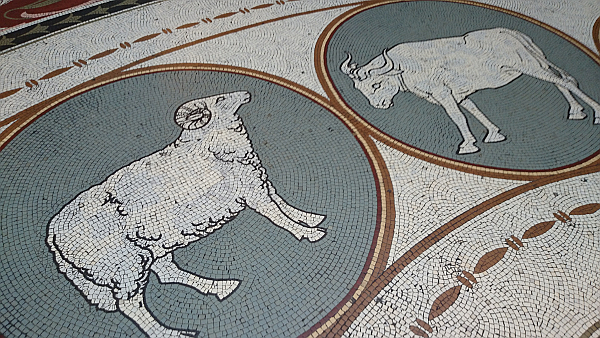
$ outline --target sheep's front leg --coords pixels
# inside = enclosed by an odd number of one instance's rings
[[[146,307],[143,296],[141,293],[135,295],[129,299],[119,299],[117,304],[120,311],[135,323],[151,338],[189,337],[195,337],[197,332],[189,331],[182,331],[168,328],[160,324],[148,310]]]
[[[311,227],[315,227],[319,225],[327,216],[310,213],[300,210],[290,205],[277,194],[275,189],[270,182],[268,182],[269,194],[272,199],[277,205],[282,212],[289,218],[298,223]]]
[[[319,228],[307,227],[295,222],[288,217],[271,198],[270,196],[266,195],[264,201],[263,199],[257,200],[247,201],[247,205],[254,210],[267,218],[276,225],[286,230],[296,237],[299,241],[306,237],[310,242],[314,242],[322,238],[326,233],[325,229]]]
[[[173,261],[172,253],[166,254],[166,256],[156,259],[151,266],[151,270],[157,274],[158,278],[161,283],[176,283],[189,286],[204,294],[216,295],[219,300],[222,300],[229,296],[239,285],[241,281],[235,280],[214,280],[201,277],[190,273],[180,269]]]
[[[460,110],[453,96],[448,88],[444,88],[436,93],[433,93],[433,97],[446,111],[449,116],[458,128],[463,138],[463,142],[459,145],[458,154],[476,153],[480,149],[473,144],[477,141],[470,130],[466,119],[464,115]]]

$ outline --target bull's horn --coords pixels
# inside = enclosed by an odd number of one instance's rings
[[[347,52],[348,57],[347,58],[342,64],[340,67],[341,71],[345,74],[349,75],[352,78],[356,77],[355,76],[354,71],[356,68],[356,64],[350,64],[351,58],[352,60],[351,54]]]
[[[369,71],[369,75],[373,75],[375,76],[379,75],[384,74],[390,71],[394,68],[394,64],[392,60],[389,56],[387,50],[388,49],[384,49],[382,55],[385,61],[384,65],[382,67],[375,69],[373,69]]]

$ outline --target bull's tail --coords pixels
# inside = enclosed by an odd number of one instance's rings
[[[576,86],[578,86],[576,79],[560,68],[549,61],[547,59],[542,50],[534,43],[530,37],[518,31],[506,29],[505,28],[504,32],[511,35],[520,42],[523,46],[538,62],[541,66],[553,72],[559,76],[563,79],[568,81],[572,83]]]
[[[100,309],[111,312],[117,310],[117,305],[110,286],[102,286],[95,283],[85,277],[85,271],[76,267],[73,263],[67,260],[56,243],[56,235],[53,230],[55,230],[51,223],[49,227],[48,236],[46,241],[49,248],[54,256],[54,260],[60,272],[66,275],[66,276],[92,305],[97,305]]]

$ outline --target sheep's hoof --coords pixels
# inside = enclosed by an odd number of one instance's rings
[[[479,151],[480,150],[479,148],[472,144],[469,144],[465,145],[461,145],[458,150],[458,154],[466,154],[475,153]]]
[[[306,225],[310,227],[314,227],[320,224],[326,217],[326,216],[315,214],[310,214],[307,218],[307,220]]]
[[[240,282],[241,281],[233,280],[226,280],[224,281],[218,281],[216,296],[220,301],[226,298],[239,286]]]
[[[578,108],[574,108],[570,109],[568,116],[568,119],[573,120],[581,120],[586,118],[587,116],[583,111],[583,107],[576,107]]]
[[[319,240],[325,236],[326,234],[326,230],[321,228],[310,229],[313,230],[314,230],[304,236],[304,237],[308,239],[309,242],[315,242]]]
[[[152,338],[171,338],[192,337],[196,337],[198,333],[194,331],[190,331],[176,330],[162,327],[160,330],[156,330],[152,332],[148,332],[148,336]]]
[[[484,142],[489,143],[501,142],[505,140],[506,140],[506,136],[505,136],[497,131],[495,132],[489,132],[486,136],[484,140]]]

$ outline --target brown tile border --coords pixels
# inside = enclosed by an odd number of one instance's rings
[[[592,31],[592,35],[594,43],[598,52],[599,55],[600,53],[600,15],[596,20],[593,26]]]

